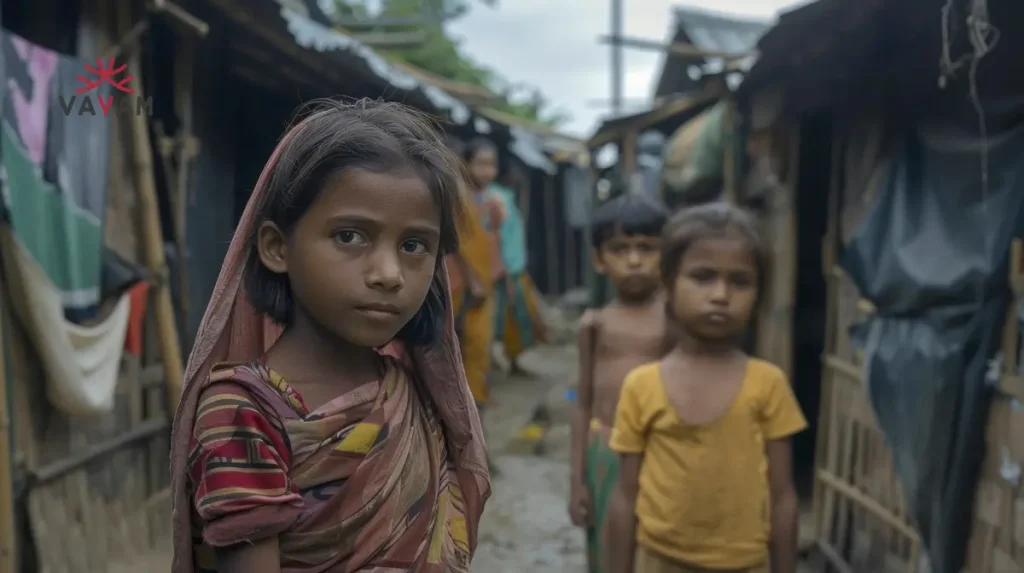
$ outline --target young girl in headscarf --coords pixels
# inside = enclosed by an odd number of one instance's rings
[[[409,571],[421,573],[468,571],[480,515],[490,487],[480,422],[459,359],[443,258],[457,248],[456,220],[461,208],[457,163],[428,122],[402,105],[361,101],[354,104],[324,103],[287,133],[267,163],[238,226],[192,351],[172,437],[174,573],[206,572],[237,573]]]
[[[503,345],[513,374],[526,374],[519,362],[520,355],[535,342],[547,338],[547,332],[539,308],[539,296],[527,271],[527,250],[525,225],[513,192],[495,182],[498,172],[498,151],[494,143],[484,138],[478,138],[469,142],[464,149],[463,158],[468,169],[477,207],[484,215],[485,227],[493,236],[492,270],[494,279],[494,335]]]

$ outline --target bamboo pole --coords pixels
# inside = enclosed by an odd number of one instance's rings
[[[838,316],[839,279],[833,271],[838,259],[837,249],[839,232],[839,197],[844,188],[840,176],[840,166],[843,159],[842,148],[843,138],[835,131],[840,124],[832,116],[833,126],[832,149],[829,195],[827,201],[827,230],[822,242],[822,271],[826,287],[826,315],[824,351],[815,448],[813,465],[814,469],[813,489],[814,535],[815,539],[822,540],[827,526],[824,513],[824,493],[822,483],[817,476],[817,472],[828,469],[825,459],[829,433],[828,425],[832,418],[830,410],[832,404],[831,393],[835,382],[828,361],[835,354],[838,338],[835,332]],[[855,370],[854,375],[859,379],[860,372]]]
[[[155,282],[152,292],[157,329],[168,394],[168,403],[171,411],[176,410],[182,387],[183,368],[174,310],[169,288],[168,271],[164,251],[152,156],[152,148],[148,128],[148,119],[146,114],[137,112],[130,115],[133,163],[138,195],[145,263]],[[129,73],[136,78],[142,78],[138,49],[132,50],[128,61]],[[130,29],[130,14],[128,10],[120,10],[118,16],[118,30],[122,33]],[[145,97],[141,80],[137,84],[136,95],[141,98]]]
[[[175,107],[181,121],[175,151],[176,161],[175,183],[172,193],[174,205],[175,237],[177,246],[178,262],[180,311],[183,325],[187,323],[189,310],[188,281],[187,265],[188,260],[186,216],[190,198],[191,164],[198,152],[199,142],[192,134],[192,81],[196,48],[195,39],[182,37],[175,62]]]
[[[724,199],[729,203],[735,205],[739,204],[739,196],[735,166],[736,153],[735,146],[738,138],[735,131],[736,124],[735,119],[736,114],[735,101],[730,100],[727,105],[723,127],[726,137],[727,144],[723,146],[723,167]]]
[[[561,254],[557,248],[559,241],[557,237],[558,227],[555,218],[556,211],[555,198],[554,176],[545,174],[543,178],[544,222],[544,244],[546,248],[547,270],[549,277],[547,286],[550,294],[556,294],[561,293],[561,278],[558,267],[564,267],[570,264],[568,260],[558,261]]]
[[[8,383],[3,351],[5,347],[4,341],[3,324],[7,302],[0,295],[0,571],[9,572],[17,571],[17,556],[13,483],[14,458],[12,454],[12,442],[10,408],[8,401]]]
[[[18,571],[17,538],[14,516],[15,512],[13,482],[14,460],[12,449],[12,433],[11,406],[8,402],[9,390],[4,352],[6,348],[3,326],[8,305],[6,298],[6,281],[0,275],[0,571]],[[4,72],[3,56],[0,54],[0,75]],[[0,109],[4,105],[0,101]]]

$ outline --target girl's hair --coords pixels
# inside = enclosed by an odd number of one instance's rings
[[[476,137],[463,146],[461,155],[463,160],[467,163],[473,160],[478,153],[485,150],[491,151],[497,155],[498,149],[495,143],[486,138],[480,137]]]
[[[746,241],[754,256],[757,275],[756,285],[759,301],[767,283],[770,270],[770,250],[762,238],[756,219],[749,212],[725,202],[713,202],[684,209],[673,216],[666,226],[663,234],[662,249],[660,264],[663,283],[670,288],[677,277],[683,258],[690,247],[701,240],[726,236],[740,236]]]
[[[362,99],[350,103],[328,100],[313,101],[307,108],[310,113],[293,126],[280,145],[276,159],[266,177],[266,187],[257,206],[257,220],[274,222],[284,233],[289,233],[321,193],[328,178],[342,170],[363,169],[382,174],[412,168],[427,184],[441,217],[438,265],[428,293],[420,309],[397,336],[411,344],[427,345],[437,340],[445,319],[447,305],[438,271],[444,255],[458,249],[456,223],[464,208],[458,188],[460,173],[458,160],[446,147],[434,123],[425,115],[401,104],[376,100]],[[254,234],[250,239],[250,250],[244,277],[246,293],[255,308],[279,324],[288,324],[293,318],[295,304],[287,275],[273,273],[263,266],[257,251]]]
[[[661,202],[641,194],[627,192],[599,206],[593,213],[591,223],[591,238],[593,249],[598,250],[609,239],[617,233],[654,237],[661,235],[669,214],[668,210]]]

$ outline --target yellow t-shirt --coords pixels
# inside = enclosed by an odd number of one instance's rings
[[[783,372],[768,362],[750,358],[745,378],[733,403],[723,416],[707,425],[695,426],[681,421],[665,392],[659,363],[643,365],[630,372],[624,380],[609,447],[620,453],[643,454],[635,512],[638,520],[637,542],[647,549],[690,566],[712,569],[741,569],[761,565],[767,560],[770,529],[770,505],[765,440],[787,438],[808,426]]]

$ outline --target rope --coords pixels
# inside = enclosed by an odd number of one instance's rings
[[[969,97],[978,119],[978,128],[982,143],[980,152],[981,172],[982,212],[986,219],[988,215],[989,167],[989,156],[986,115],[978,93],[977,80],[977,71],[980,61],[993,50],[1000,38],[1000,31],[989,21],[988,0],[970,0],[970,9],[966,21],[967,36],[971,47],[971,53],[964,54],[954,61],[951,55],[954,30],[951,30],[951,18],[954,0],[946,0],[941,10],[942,26],[942,51],[940,59],[939,87],[944,90],[950,78],[955,78],[956,72],[968,63]],[[982,225],[984,250],[987,254],[992,247],[986,225]],[[979,283],[978,294],[979,302],[983,299],[984,285]]]

